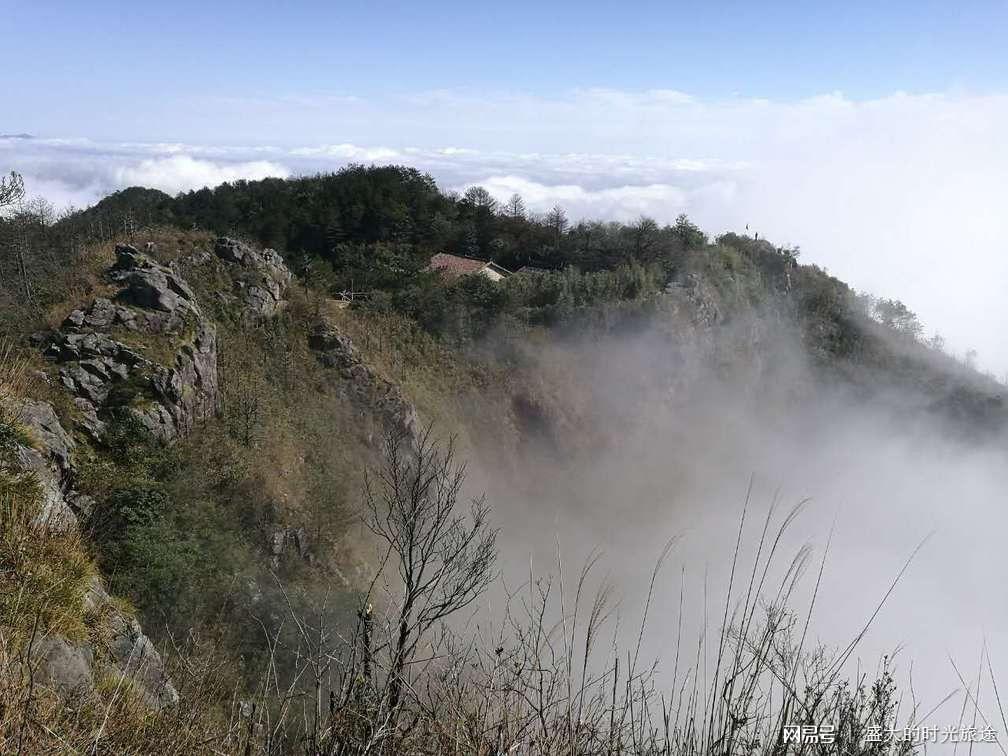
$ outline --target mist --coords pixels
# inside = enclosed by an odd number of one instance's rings
[[[878,669],[884,656],[895,657],[896,677],[907,699],[918,702],[918,719],[959,690],[924,722],[934,726],[957,725],[964,697],[950,658],[974,687],[981,650],[988,647],[995,675],[1008,652],[1008,607],[1001,594],[1005,492],[1008,486],[1004,438],[977,441],[926,410],[926,398],[890,388],[867,395],[856,383],[823,373],[813,363],[794,334],[763,316],[720,331],[692,331],[664,321],[634,335],[572,337],[526,353],[530,382],[542,389],[533,399],[557,433],[544,433],[521,449],[516,469],[480,464],[474,483],[485,486],[500,526],[505,582],[516,587],[535,574],[556,573],[561,558],[569,583],[592,554],[602,554],[595,575],[612,583],[621,599],[619,621],[631,640],[637,633],[654,563],[670,538],[676,542],[661,571],[647,622],[642,656],[659,659],[658,680],[668,685],[678,637],[680,583],[684,585],[682,642],[695,649],[699,636],[719,633],[740,522],[745,517],[731,606],[738,606],[770,507],[778,524],[793,506],[806,502],[786,532],[775,564],[778,581],[803,545],[813,548],[809,566],[789,605],[800,618],[808,612],[820,562],[828,547],[806,645],[840,652],[862,632],[904,566],[910,563],[844,668],[849,676]],[[999,721],[988,684],[983,682],[979,703],[994,725]]]

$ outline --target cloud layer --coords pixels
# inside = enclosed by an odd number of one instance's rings
[[[778,243],[801,245],[804,260],[819,263],[857,287],[904,300],[957,351],[978,348],[982,364],[1000,373],[1008,371],[1008,349],[1000,332],[1008,317],[1000,288],[1008,272],[1008,257],[1001,248],[1008,235],[1008,215],[1003,213],[1003,176],[1008,174],[1008,153],[1001,138],[1008,123],[1008,95],[906,94],[859,102],[834,94],[789,103],[745,98],[707,102],[675,91],[624,92],[589,88],[547,98],[521,94],[438,91],[373,100],[329,95],[190,103],[199,123],[212,123],[196,144],[0,138],[0,167],[22,170],[32,190],[60,203],[89,204],[110,190],[137,183],[173,192],[237,179],[292,175],[335,169],[350,162],[410,164],[431,173],[444,188],[459,190],[478,182],[502,199],[517,191],[536,212],[561,203],[571,217],[628,220],[644,214],[665,222],[684,211],[711,232],[749,227]],[[263,124],[279,136],[275,145],[207,144],[227,132],[234,141],[262,139]]]
[[[115,172],[116,184],[120,186],[131,186],[136,185],[156,188],[172,194],[195,188],[210,187],[240,179],[258,180],[268,177],[288,177],[289,171],[279,164],[263,160],[231,163],[221,163],[193,158],[188,155],[181,154],[143,160],[136,164],[117,167]]]

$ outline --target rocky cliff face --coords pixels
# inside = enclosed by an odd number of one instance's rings
[[[222,238],[217,241],[214,249],[216,256],[229,266],[233,285],[232,295],[241,301],[240,311],[246,318],[257,319],[272,317],[284,306],[284,295],[292,277],[281,256],[272,249],[258,250],[234,239]]]
[[[56,333],[38,336],[46,357],[59,365],[59,378],[80,412],[79,427],[95,439],[101,437],[108,413],[124,407],[160,438],[170,440],[185,432],[214,409],[218,394],[215,326],[202,313],[190,286],[178,274],[125,244],[116,248],[117,262],[107,273],[108,281],[119,289],[112,298],[99,297],[85,308],[72,311]],[[175,353],[164,363],[138,343],[155,341]]]
[[[72,427],[64,427],[50,403],[26,400],[18,412],[34,443],[14,445],[16,466],[34,473],[42,494],[42,505],[35,522],[57,534],[78,530],[77,512],[88,509],[87,498],[74,491],[74,457],[79,445],[100,441],[113,412],[129,412],[160,438],[171,441],[188,432],[219,405],[216,326],[207,316],[179,268],[163,265],[129,245],[116,248],[116,262],[105,274],[112,293],[71,312],[58,329],[32,338],[54,367],[55,378],[72,399],[75,410]],[[86,693],[94,688],[99,672],[127,679],[153,707],[171,706],[179,697],[167,675],[160,655],[135,619],[122,611],[98,578],[92,579],[81,599],[81,611],[99,619],[101,637],[78,642],[54,634],[36,641],[31,650],[42,679],[65,693]],[[220,239],[213,254],[192,262],[211,265],[233,286],[221,294],[235,303],[240,317],[254,319],[270,318],[284,306],[284,294],[292,276],[276,252],[256,250],[230,239]]]
[[[134,618],[124,613],[109,594],[98,577],[93,577],[80,598],[80,613],[93,619],[98,629],[95,637],[79,641],[52,634],[34,638],[30,645],[29,656],[37,664],[40,681],[67,695],[85,695],[94,690],[99,672],[129,681],[152,707],[172,706],[179,697],[167,675],[160,655]],[[43,402],[25,402],[20,413],[21,421],[34,441],[33,447],[17,443],[13,454],[22,469],[32,471],[41,492],[42,506],[34,521],[37,526],[48,532],[63,534],[79,530],[77,517],[69,502],[77,496],[73,489],[73,459],[76,443],[60,422],[50,404]]]
[[[310,334],[309,344],[316,353],[321,364],[334,370],[339,378],[339,392],[362,411],[370,414],[378,420],[380,434],[392,432],[401,437],[407,444],[414,445],[420,430],[420,421],[416,408],[397,385],[381,376],[365,363],[351,339],[341,332],[332,324],[323,322],[317,325]],[[381,439],[373,436],[368,439],[371,444],[380,443]]]

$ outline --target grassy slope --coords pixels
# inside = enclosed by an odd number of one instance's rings
[[[213,293],[223,282],[198,276],[190,280],[219,324],[223,412],[186,440],[166,450],[125,430],[109,447],[92,448],[80,437],[80,488],[108,508],[139,500],[148,503],[143,520],[112,538],[95,531],[93,541],[45,545],[61,552],[32,556],[54,566],[57,583],[74,593],[96,561],[107,573],[115,590],[135,603],[149,633],[159,639],[196,627],[215,636],[225,657],[244,656],[245,672],[254,673],[267,627],[248,622],[249,609],[263,619],[280,614],[287,599],[275,589],[268,543],[278,529],[303,528],[310,534],[310,562],[288,547],[279,557],[276,571],[294,601],[309,606],[330,589],[337,626],[351,616],[355,590],[366,579],[371,555],[355,522],[362,470],[376,459],[366,421],[307,347],[307,332],[323,317],[352,339],[369,366],[404,389],[424,418],[459,436],[463,454],[517,468],[529,436],[548,433],[570,450],[606,442],[583,435],[592,423],[593,397],[582,381],[583,353],[544,328],[529,328],[489,350],[456,351],[400,315],[339,307],[319,293],[292,285],[289,310],[263,328],[249,328],[216,303]],[[960,390],[984,398],[989,386],[940,357],[859,320],[854,344],[819,354],[822,364],[854,381],[926,386],[939,397]],[[75,411],[62,393],[30,373],[51,370],[25,342],[35,328],[57,325],[70,310],[108,292],[100,271],[112,262],[112,243],[86,249],[68,271],[64,298],[41,313],[5,313],[1,332],[30,367],[18,391],[51,401],[69,428]],[[705,278],[728,322],[766,307],[767,291],[751,265],[731,249],[693,263],[692,270]],[[815,346],[851,336],[836,330],[835,301],[811,299],[801,301],[804,336]],[[209,247],[212,238],[205,234],[167,229],[143,236],[156,242],[157,257],[166,262]],[[140,341],[148,353],[167,357],[166,344]]]

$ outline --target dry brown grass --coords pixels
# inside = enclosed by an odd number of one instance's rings
[[[415,548],[415,538],[433,532],[422,515],[455,489],[451,474],[427,497],[421,473],[419,487],[410,485],[410,466],[400,467],[392,446],[385,481],[390,514],[373,507],[379,531],[390,534],[389,560],[408,587],[403,594],[380,568],[375,577],[376,611],[364,597],[356,632],[343,638],[317,617],[289,615],[297,630],[296,649],[272,647],[274,654],[294,652],[298,664],[286,675],[272,661],[264,667],[258,691],[246,708],[244,750],[249,753],[366,754],[664,754],[672,756],[711,754],[904,754],[913,751],[884,735],[878,744],[869,740],[869,728],[879,726],[884,733],[898,716],[913,724],[919,712],[902,710],[890,666],[884,661],[873,677],[863,676],[850,685],[842,681],[843,662],[857,641],[837,655],[805,644],[808,619],[787,609],[794,586],[808,564],[809,550],[800,549],[777,586],[766,583],[771,566],[779,560],[781,537],[801,507],[786,512],[774,531],[772,510],[768,513],[749,576],[733,568],[720,626],[705,627],[699,639],[675,638],[673,662],[660,681],[655,664],[640,657],[641,641],[669,546],[655,564],[640,625],[627,636],[618,632],[614,595],[605,585],[595,593],[588,590],[598,559],[590,560],[569,585],[560,559],[552,575],[530,574],[527,583],[509,592],[501,622],[467,631],[431,625],[402,661],[400,640],[417,626],[409,586],[417,574],[416,567],[439,546]],[[834,742],[812,745],[784,741],[786,726],[834,726]],[[437,587],[420,597],[419,606],[440,607]],[[457,537],[445,530],[448,546]]]
[[[0,340],[0,421],[6,420],[10,421],[15,420],[17,411],[16,400],[25,398],[29,384],[28,361],[10,342]]]
[[[224,686],[226,679],[219,663],[198,644],[186,644],[185,662],[172,667],[172,673],[182,696],[182,702],[176,709],[154,710],[131,684],[111,668],[98,672],[94,690],[71,694],[61,693],[49,687],[27,647],[10,644],[5,633],[0,633],[0,753],[24,755],[61,754],[155,754],[178,755],[239,753],[238,717],[229,715],[229,691]],[[37,634],[31,639],[36,645],[42,641],[42,634]]]

